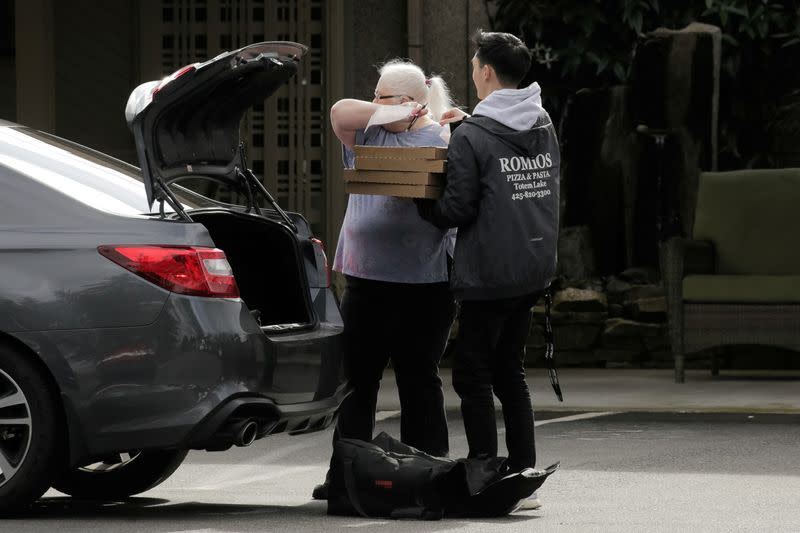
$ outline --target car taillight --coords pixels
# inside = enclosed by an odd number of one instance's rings
[[[197,247],[143,245],[106,245],[98,247],[98,252],[105,257],[132,272],[172,292],[189,295],[224,298],[239,298],[239,291],[230,266],[223,251],[215,248]]]
[[[331,273],[330,268],[328,264],[327,256],[325,252],[324,243],[320,239],[314,238],[309,239],[318,247],[323,259],[325,272],[326,276],[326,282],[325,287],[330,287],[331,281]]]
[[[152,96],[155,96],[158,92],[162,90],[164,86],[178,78],[192,71],[196,70],[196,63],[194,64],[187,65],[179,69],[163,79],[157,86],[153,88],[152,92]]]

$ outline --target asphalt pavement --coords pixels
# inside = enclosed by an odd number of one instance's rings
[[[311,488],[323,478],[330,451],[331,430],[303,436],[278,435],[256,442],[253,446],[221,453],[192,452],[184,465],[166,483],[130,501],[102,503],[74,501],[52,491],[25,517],[0,522],[0,532],[149,532],[158,533],[199,532],[432,531],[486,532],[577,531],[705,531],[800,532],[800,463],[797,452],[800,441],[800,415],[751,412],[722,413],[576,412],[537,412],[537,445],[540,467],[560,460],[562,466],[538,492],[544,506],[536,511],[519,512],[505,518],[477,520],[449,519],[436,522],[401,521],[327,516],[325,503],[310,500]],[[449,411],[452,456],[462,456],[467,452],[463,426],[457,410]],[[399,420],[395,411],[381,411],[378,429],[399,435]]]

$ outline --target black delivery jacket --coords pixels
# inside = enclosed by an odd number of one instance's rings
[[[540,291],[548,286],[555,274],[559,211],[560,153],[554,126],[545,112],[529,130],[521,131],[514,130],[488,117],[476,115],[463,121],[453,132],[448,148],[447,181],[442,198],[434,202],[418,201],[420,216],[441,228],[458,227],[458,232],[451,275],[451,287],[459,300],[489,300],[510,298]]]

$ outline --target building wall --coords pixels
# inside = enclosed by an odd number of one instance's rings
[[[136,45],[134,38],[135,17],[134,0],[121,0],[111,3],[94,0],[28,0],[14,2],[15,57],[13,81],[0,84],[0,92],[10,91],[13,82],[16,95],[14,121],[57,134],[128,161],[135,161],[131,135],[124,121],[124,108],[134,80]]]
[[[50,132],[55,132],[55,101],[54,30],[53,0],[29,0],[15,2],[14,11],[15,23],[15,48],[16,122]]]
[[[423,13],[422,20],[422,32],[423,42],[422,57],[426,70],[442,76],[449,87],[455,103],[470,110],[478,103],[471,76],[471,61],[473,50],[470,37],[479,27],[489,31],[489,25],[485,2],[481,0],[449,0],[444,2],[427,2],[421,1]]]
[[[124,110],[130,92],[136,84],[135,2],[131,0],[117,0],[113,2],[101,2],[97,0],[59,0],[53,3],[54,18],[55,116],[55,128],[58,135],[105,152],[129,162],[136,162],[136,156],[131,133],[125,121]]]
[[[378,0],[362,0],[354,3],[352,25],[353,49],[343,60],[351,62],[353,75],[348,88],[349,97],[371,100],[378,77],[377,68],[388,60],[407,57],[407,18],[405,2],[389,2]]]
[[[14,121],[16,117],[16,94],[15,27],[14,0],[0,0],[0,119]]]

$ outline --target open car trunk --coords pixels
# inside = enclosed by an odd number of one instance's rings
[[[229,52],[225,52],[205,62],[187,65],[166,78],[141,84],[131,93],[126,106],[126,119],[133,133],[148,201],[151,205],[156,200],[166,200],[181,215],[183,211],[167,187],[171,182],[193,176],[201,176],[221,182],[245,192],[249,190],[246,175],[247,163],[240,134],[241,118],[250,108],[269,97],[296,74],[299,62],[308,50],[304,45],[292,42],[279,41],[257,43]]]
[[[260,321],[263,331],[277,333],[313,326],[315,320],[310,300],[308,283],[295,236],[283,224],[264,218],[222,211],[192,213],[192,219],[206,227],[217,247],[224,251],[233,271],[243,301]]]

